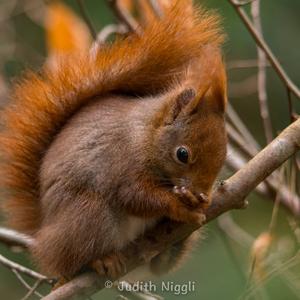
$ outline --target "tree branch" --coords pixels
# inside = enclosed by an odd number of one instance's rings
[[[260,183],[300,148],[300,118],[284,130],[273,142],[268,145],[260,152],[244,167],[231,177],[213,193],[213,202],[206,212],[207,222],[211,221],[223,213],[232,209],[244,207],[244,198]],[[124,251],[127,269],[126,273],[143,264],[149,262],[152,258],[166,249],[172,244],[177,242],[188,236],[200,227],[185,224],[181,224],[173,222],[164,222],[158,226],[144,237],[140,238],[137,242],[128,246]],[[99,290],[104,288],[107,278],[98,276],[96,273],[91,272],[78,276],[63,286],[54,291],[44,298],[46,300],[82,299],[87,296],[92,294]]]
[[[28,247],[33,243],[33,239],[27,235],[20,233],[14,230],[1,227],[0,228],[0,241],[3,242],[8,245],[13,246],[19,246],[27,248]]]
[[[272,200],[277,194],[281,204],[293,214],[296,218],[300,217],[300,200],[297,194],[290,189],[286,184],[282,184],[278,191],[278,180],[274,175],[275,171],[272,175],[267,178],[254,189],[260,195],[271,200]],[[226,166],[233,171],[237,171],[243,167],[247,162],[247,160],[229,144],[228,148],[230,152],[230,154],[227,158],[226,162]]]
[[[0,254],[0,264],[1,264],[13,270],[20,272],[29,276],[32,278],[37,279],[43,281],[49,281],[49,279],[45,276],[32,270],[21,265],[17,263],[11,261]]]

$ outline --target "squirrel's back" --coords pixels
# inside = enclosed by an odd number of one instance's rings
[[[87,102],[97,96],[116,92],[143,96],[151,94],[156,94],[171,88],[174,83],[180,81],[184,76],[187,66],[190,62],[203,56],[204,46],[210,45],[214,48],[218,48],[223,38],[218,26],[218,18],[214,15],[210,15],[202,9],[190,9],[189,1],[177,0],[166,12],[163,18],[159,20],[154,19],[146,26],[142,35],[130,34],[127,38],[115,42],[111,45],[102,46],[92,53],[83,52],[68,56],[59,62],[58,67],[54,69],[45,68],[38,74],[28,72],[14,88],[9,105],[2,111],[2,116],[4,128],[0,136],[0,141],[3,163],[1,170],[2,187],[10,193],[6,197],[5,206],[10,224],[14,228],[23,232],[31,234],[37,231],[41,223],[40,201],[40,189],[39,174],[43,157],[55,137],[70,117]]]
[[[143,105],[148,99],[142,102],[138,98],[118,95],[106,95],[102,97],[97,97],[88,103],[72,116],[61,130],[56,136],[50,146],[47,150],[41,162],[40,173],[40,194],[43,204],[48,207],[44,211],[51,210],[48,206],[54,206],[58,204],[49,196],[44,197],[45,192],[53,194],[53,189],[63,188],[69,190],[73,190],[76,195],[76,190],[91,190],[97,192],[99,195],[113,192],[118,184],[118,177],[124,177],[134,170],[137,165],[132,163],[129,159],[135,159],[136,156],[124,159],[124,148],[128,153],[142,153],[143,142],[139,141],[138,134],[142,139],[147,139],[145,126],[139,125],[144,122],[141,119],[137,120],[139,112],[143,120],[145,114]],[[57,201],[63,203],[63,198]],[[134,124],[139,121],[138,127]]]

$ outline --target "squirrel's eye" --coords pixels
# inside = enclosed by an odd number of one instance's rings
[[[176,152],[176,156],[179,161],[186,164],[187,162],[188,164],[189,157],[189,153],[186,147],[182,146],[181,146],[177,148]]]

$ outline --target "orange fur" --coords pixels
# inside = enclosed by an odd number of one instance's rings
[[[55,70],[44,69],[39,75],[29,72],[15,87],[11,98],[11,102],[2,113],[5,129],[1,132],[0,143],[4,157],[1,176],[5,189],[11,191],[5,204],[11,226],[23,232],[32,234],[40,227],[39,184],[38,179],[41,159],[55,136],[70,117],[92,97],[112,92],[124,92],[139,95],[158,93],[170,88],[174,82],[180,80],[189,62],[202,57],[204,45],[219,46],[223,39],[218,26],[218,18],[214,15],[210,15],[202,9],[192,10],[186,7],[186,0],[179,0],[166,11],[163,20],[153,20],[145,29],[144,34],[140,37],[132,34],[124,40],[120,40],[109,46],[99,48],[92,56],[78,52],[65,58]]]
[[[133,0],[119,0],[118,4],[119,2],[119,4],[122,8],[127,10],[128,11],[132,11],[134,6]]]
[[[52,54],[67,54],[71,52],[78,51],[83,51],[87,50],[91,43],[91,38],[87,27],[84,22],[80,19],[66,6],[59,2],[55,2],[48,5],[47,8],[46,22],[45,24],[47,36],[46,38],[48,51]]]
[[[87,52],[92,42],[89,30],[84,22],[78,17],[65,5],[59,2],[53,2],[48,5],[45,23],[46,38],[48,54],[47,60],[45,66],[54,70],[59,67],[59,61],[64,59],[65,56],[79,52]]]

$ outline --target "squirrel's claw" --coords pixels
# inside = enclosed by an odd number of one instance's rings
[[[126,272],[126,268],[125,259],[122,254],[118,253],[114,253],[103,257],[103,258],[93,261],[90,265],[90,267],[96,271],[100,276],[106,276],[110,278],[111,279],[115,279],[119,278],[122,274]]]
[[[170,218],[171,218],[177,221],[201,225],[205,222],[206,218],[205,214],[200,210],[202,204],[197,198],[190,190],[184,187],[173,186],[173,193],[178,195],[178,199],[170,205]]]
[[[53,287],[52,290],[53,291],[61,287],[65,284],[69,282],[71,280],[65,277],[60,277]]]
[[[199,202],[197,198],[195,196],[190,190],[183,186],[183,187],[174,186],[173,191],[175,194],[179,196],[181,201],[188,206],[192,208],[195,208],[199,206]]]

